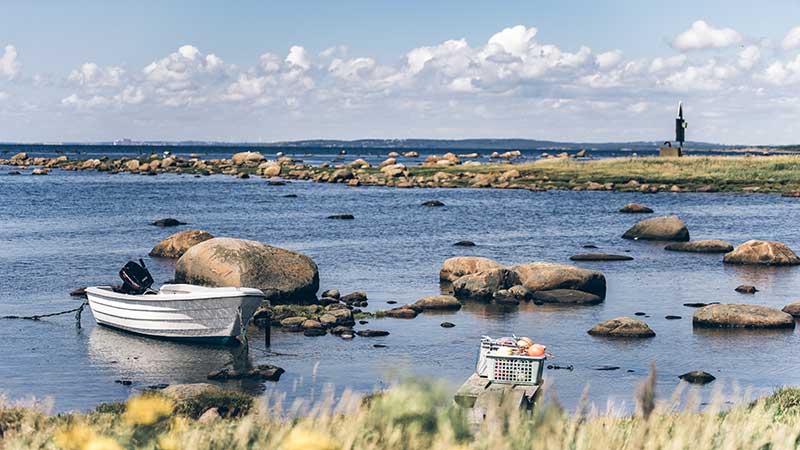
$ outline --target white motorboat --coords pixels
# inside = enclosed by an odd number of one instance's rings
[[[243,334],[250,319],[265,297],[262,291],[253,288],[231,287],[207,287],[184,284],[165,284],[158,291],[148,290],[141,294],[125,293],[110,286],[87,287],[86,292],[92,313],[97,323],[135,333],[159,338],[201,340],[229,341]]]

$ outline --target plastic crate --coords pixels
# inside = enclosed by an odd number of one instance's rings
[[[486,356],[489,368],[488,375],[489,380],[496,383],[530,385],[537,385],[541,384],[544,365],[546,358],[545,356],[537,357],[532,357],[516,355],[510,356],[504,356],[488,353]]]

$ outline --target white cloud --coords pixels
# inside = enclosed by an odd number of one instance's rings
[[[618,50],[612,50],[614,51],[605,52],[600,54],[596,56],[595,60],[597,64],[601,69],[605,69],[613,67],[619,64],[623,59],[623,55],[622,51]]]
[[[85,63],[78,68],[72,71],[68,76],[68,80],[77,84],[94,88],[103,87],[114,87],[120,85],[125,72],[121,67],[114,66],[103,68],[94,63]]]
[[[650,103],[645,101],[641,101],[630,105],[627,108],[628,111],[638,114],[642,113],[646,111],[651,107]]]
[[[681,54],[670,57],[658,57],[653,59],[650,65],[649,72],[654,73],[659,72],[666,69],[671,69],[681,67],[685,63],[687,59],[686,55]]]
[[[800,55],[793,60],[785,61],[776,61],[771,64],[761,73],[755,77],[768,83],[779,86],[795,84],[800,82]]]
[[[721,89],[724,81],[733,77],[737,74],[737,70],[732,66],[717,63],[715,60],[711,60],[703,66],[690,66],[681,71],[673,73],[660,82],[661,84],[672,90],[683,92],[696,91],[711,91]]]
[[[7,45],[4,50],[3,54],[0,58],[0,76],[3,76],[8,79],[13,79],[18,75],[21,66],[17,59],[17,49],[12,45]]]
[[[308,58],[307,53],[304,47],[295,45],[290,48],[289,53],[285,59],[285,62],[291,66],[295,66],[300,68],[307,71],[310,67],[310,62]]]
[[[785,49],[792,49],[800,47],[800,26],[797,26],[788,31],[784,38],[782,42],[782,47]]]
[[[743,40],[742,34],[731,28],[715,28],[702,20],[699,20],[694,22],[690,28],[676,36],[672,43],[673,47],[682,50],[687,50],[711,48],[722,48],[737,44]]]
[[[752,69],[761,58],[761,52],[759,47],[755,45],[749,45],[741,50],[738,54],[738,66],[746,70]]]

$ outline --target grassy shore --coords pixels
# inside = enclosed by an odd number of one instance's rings
[[[579,161],[572,159],[549,159],[523,164],[494,164],[474,166],[457,165],[440,169],[435,167],[409,167],[410,176],[430,176],[439,171],[455,175],[466,174],[500,175],[516,169],[520,175],[509,179],[510,184],[531,187],[565,189],[581,189],[639,191],[653,189],[660,190],[738,192],[762,192],[785,193],[800,189],[800,156],[749,157],[745,156],[705,156],[699,157],[665,158],[650,157],[634,158],[618,158],[588,161]]]
[[[91,413],[50,416],[31,408],[0,405],[0,449],[38,448],[75,450],[136,448],[171,449],[230,449],[271,448],[291,450],[378,449],[442,450],[469,449],[692,449],[795,449],[800,441],[800,389],[783,389],[753,403],[743,403],[721,412],[714,403],[698,413],[692,408],[677,412],[668,404],[656,405],[646,382],[645,388],[637,391],[637,415],[622,416],[585,410],[569,413],[552,403],[541,407],[531,416],[500,407],[492,409],[479,431],[470,427],[463,412],[453,405],[450,392],[437,385],[402,385],[365,401],[347,396],[337,405],[325,404],[298,416],[257,401],[237,417],[197,420],[197,402],[190,408],[156,394],[133,398],[125,404],[103,405]]]
[[[390,186],[403,188],[426,187],[461,187],[542,190],[592,190],[658,192],[752,192],[789,194],[800,192],[800,156],[692,156],[677,158],[640,157],[579,160],[568,158],[541,159],[534,162],[516,163],[512,161],[472,163],[468,160],[455,160],[455,164],[438,164],[435,157],[424,162],[416,158],[398,158],[392,167],[371,167],[363,161],[312,166],[285,156],[274,162],[260,156],[251,162],[228,159],[205,160],[176,157],[163,158],[154,155],[148,158],[130,159],[69,160],[64,156],[57,158],[28,158],[24,160],[0,160],[0,164],[22,167],[39,167],[33,174],[47,174],[51,169],[100,171],[111,173],[126,172],[147,175],[169,173],[199,176],[221,174],[247,178],[254,176],[346,183],[352,186]]]

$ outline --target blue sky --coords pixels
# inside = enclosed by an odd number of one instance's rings
[[[690,138],[725,143],[800,143],[792,129],[800,111],[800,57],[800,2],[776,0],[763,5],[740,1],[668,2],[614,1],[573,1],[410,1],[178,2],[106,2],[74,1],[4,2],[0,28],[0,141],[91,141],[129,137],[135,139],[189,139],[267,141],[314,138],[409,137],[448,138],[483,137],[522,137],[573,141],[654,140],[670,138],[675,105],[682,98],[687,106]]]

